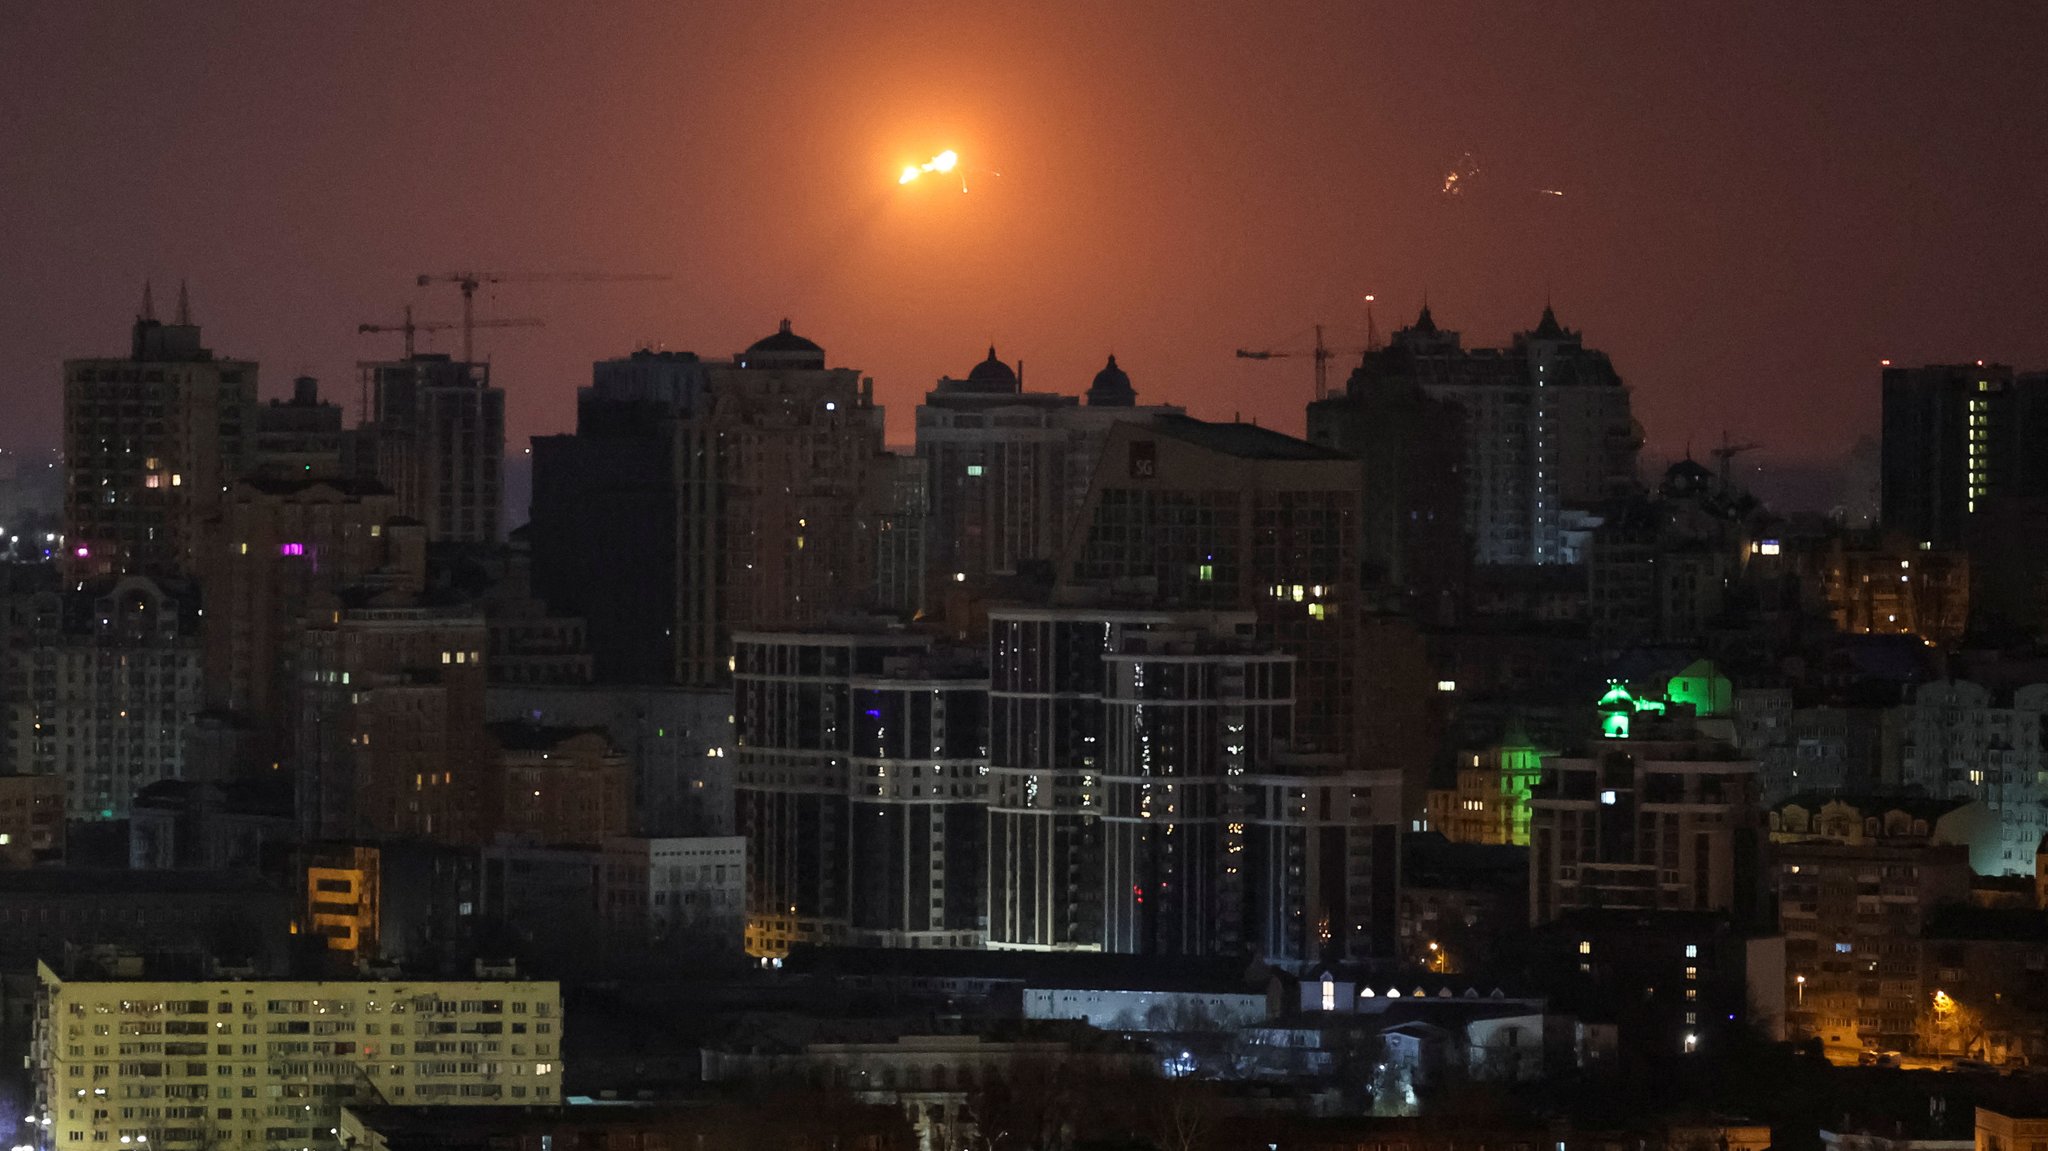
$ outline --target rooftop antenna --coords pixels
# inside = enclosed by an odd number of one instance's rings
[[[1378,350],[1379,342],[1373,308],[1375,294],[1366,294],[1364,298],[1366,307],[1368,327],[1366,347],[1368,351]]]
[[[180,326],[190,326],[189,300],[186,282],[182,277],[180,281],[177,309],[176,324]]]
[[[139,319],[145,321],[155,321],[152,284],[150,280],[146,277],[144,288]]]

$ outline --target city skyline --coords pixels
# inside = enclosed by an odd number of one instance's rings
[[[339,21],[220,11],[168,26],[102,7],[23,14],[0,99],[25,129],[0,189],[21,270],[0,289],[0,447],[37,448],[57,441],[56,365],[116,348],[144,278],[191,283],[195,316],[222,353],[265,363],[267,397],[305,370],[343,391],[356,361],[391,357],[396,338],[354,336],[355,324],[458,314],[453,290],[413,286],[419,272],[459,269],[664,273],[668,283],[503,286],[480,293],[480,316],[541,316],[548,327],[481,339],[508,394],[508,440],[567,429],[590,363],[651,343],[723,357],[787,315],[842,362],[873,376],[897,444],[930,381],[966,370],[988,342],[1029,363],[1035,387],[1077,393],[1112,351],[1144,391],[1208,419],[1243,417],[1295,432],[1312,391],[1307,361],[1238,361],[1236,347],[1305,349],[1319,321],[1337,348],[1364,343],[1363,295],[1375,294],[1381,332],[1410,321],[1423,300],[1476,345],[1531,328],[1544,303],[1614,357],[1659,459],[1731,433],[1772,462],[1830,463],[1875,425],[1877,361],[2048,363],[2048,337],[2037,336],[2039,237],[2000,227],[2003,198],[2048,167],[2022,65],[2044,22],[2019,6],[1966,22],[1906,7],[1632,22],[1596,6],[1517,12],[1306,6],[1165,20],[1162,11],[854,14],[800,7],[774,12],[639,13],[573,26],[538,9]],[[900,168],[952,148],[970,193],[945,178],[897,184]],[[203,62],[191,83],[150,84],[148,58]],[[49,106],[49,93],[83,85],[100,98]],[[767,37],[786,43],[773,57],[742,53]],[[460,70],[430,63],[459,43]]]

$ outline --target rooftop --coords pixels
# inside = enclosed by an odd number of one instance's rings
[[[1182,441],[1239,458],[1259,460],[1332,461],[1348,460],[1352,457],[1258,425],[1239,422],[1210,422],[1183,415],[1163,414],[1155,417],[1148,426],[1152,430]]]

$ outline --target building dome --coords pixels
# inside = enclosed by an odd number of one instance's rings
[[[1018,377],[1012,368],[998,359],[995,348],[991,345],[986,359],[974,366],[967,376],[967,382],[981,390],[1017,391],[1019,387]]]
[[[792,332],[790,321],[786,318],[781,321],[778,331],[753,343],[737,357],[739,366],[745,368],[811,368],[822,369],[824,365],[824,351],[819,345]]]
[[[1667,497],[1674,498],[1704,494],[1710,491],[1714,482],[1713,473],[1689,457],[1669,465],[1659,490]]]
[[[1087,403],[1091,406],[1110,406],[1129,407],[1135,405],[1136,396],[1127,374],[1118,367],[1114,354],[1108,357],[1106,366],[1096,374],[1087,393]]]

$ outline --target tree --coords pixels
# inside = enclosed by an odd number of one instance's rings
[[[1946,991],[1936,990],[1930,996],[1928,1002],[1916,1018],[1916,1040],[1924,1053],[1940,1055],[1965,1055],[1985,1039],[1985,1020],[1982,1012],[1951,997]]]

